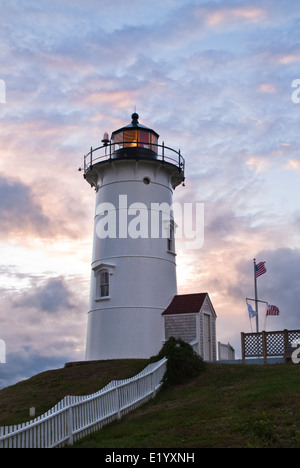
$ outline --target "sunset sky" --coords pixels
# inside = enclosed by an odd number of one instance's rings
[[[0,388],[45,370],[63,366],[65,362],[84,359],[89,291],[95,193],[78,170],[91,146],[99,147],[104,132],[111,132],[129,123],[136,105],[140,123],[154,129],[165,144],[181,151],[186,161],[185,187],[176,187],[173,200],[182,203],[205,203],[204,246],[200,249],[186,249],[183,241],[177,241],[177,276],[179,293],[208,292],[217,313],[217,340],[232,345],[240,357],[240,331],[252,331],[244,298],[254,296],[253,259],[266,262],[267,273],[257,279],[259,298],[279,307],[281,316],[268,318],[266,330],[299,329],[300,277],[300,102],[292,81],[300,79],[300,3],[280,0],[221,0],[217,1],[185,0],[1,0],[0,78],[6,85],[5,96],[0,97],[0,271],[0,338],[6,342],[6,364],[0,364]],[[264,323],[265,309],[260,308],[260,325]]]

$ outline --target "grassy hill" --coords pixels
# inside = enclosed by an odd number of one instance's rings
[[[184,385],[177,385],[161,391],[156,398],[118,422],[114,422],[79,442],[75,446],[85,448],[99,447],[112,448],[195,448],[200,447],[218,448],[241,447],[271,447],[300,448],[300,367],[294,364],[265,366],[253,366],[209,364],[204,374]]]
[[[156,398],[125,417],[104,427],[99,431],[76,443],[74,447],[87,448],[101,447],[108,448],[157,448],[234,447],[271,447],[300,448],[300,365],[291,364],[260,366],[224,365],[226,364],[207,364],[204,374],[183,385],[170,386],[159,392]],[[129,377],[139,372],[146,365],[144,360],[122,360],[90,363],[46,372],[0,391],[0,425],[13,424],[28,420],[28,408],[34,405],[37,409],[37,414],[43,413],[67,394],[87,394],[97,391],[112,380]]]
[[[146,360],[131,359],[133,360],[126,360],[99,361],[84,363],[78,363],[59,369],[47,371],[36,375],[31,378],[0,390],[0,426],[18,424],[30,420],[29,413],[29,407],[36,407],[36,416],[43,414],[58,403],[65,395],[77,395],[82,396],[94,393],[101,389],[111,381],[128,378],[133,376],[140,372],[145,366]]]

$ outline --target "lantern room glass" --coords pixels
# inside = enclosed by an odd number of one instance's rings
[[[112,142],[113,146],[113,151],[126,147],[139,147],[152,150],[152,151],[157,152],[158,138],[152,133],[146,130],[136,129],[126,129],[114,134]]]

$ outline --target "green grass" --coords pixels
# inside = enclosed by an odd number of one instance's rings
[[[300,368],[295,365],[253,366],[209,364],[204,374],[185,385],[179,385],[162,390],[155,399],[125,417],[120,421],[114,422],[75,444],[78,448],[222,448],[265,447],[294,448],[300,447],[300,429],[299,425],[300,407]]]
[[[49,371],[38,374],[31,378],[0,390],[0,426],[18,424],[30,420],[29,413],[29,407],[36,407],[36,416],[43,414],[58,403],[65,395],[88,395],[97,392],[111,381],[128,378],[133,376],[140,372],[146,365],[147,360],[130,359],[132,360],[125,360],[98,361],[86,363]]]
[[[300,448],[300,366],[293,364],[258,366],[217,364],[207,364],[204,373],[185,384],[168,386],[159,392],[156,398],[129,414],[119,421],[114,422],[76,443],[73,447],[84,448],[207,448],[256,447]],[[135,375],[145,366],[146,360],[119,360],[98,362],[45,372],[23,382],[0,391],[0,425],[20,423],[29,419],[28,412],[30,406],[36,406],[38,415],[45,412],[67,394],[77,395],[90,394],[100,389],[110,381]]]

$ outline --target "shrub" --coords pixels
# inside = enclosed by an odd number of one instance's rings
[[[160,351],[157,355],[150,358],[150,362],[154,362],[160,360],[165,357],[168,359],[167,364],[167,369],[163,379],[163,385],[181,384],[201,374],[205,369],[205,364],[201,356],[198,355],[188,343],[179,338],[170,337],[165,343]]]

